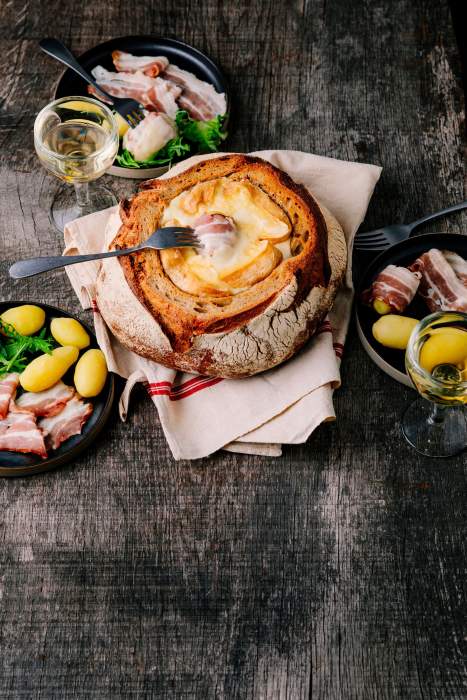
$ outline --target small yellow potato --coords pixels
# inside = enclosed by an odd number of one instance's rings
[[[50,327],[51,333],[55,340],[62,346],[73,346],[79,349],[83,349],[89,346],[90,342],[90,338],[89,335],[81,324],[76,319],[64,317],[62,318],[54,318],[51,322]]]
[[[386,303],[380,299],[375,299],[373,303],[373,307],[376,312],[381,315],[385,315],[391,312],[391,307]]]
[[[39,392],[48,389],[61,379],[66,372],[77,360],[79,353],[78,348],[70,346],[65,346],[54,349],[51,354],[44,354],[37,357],[29,363],[20,376],[20,384],[26,391]]]
[[[386,347],[396,349],[405,350],[407,346],[410,336],[414,328],[417,324],[419,320],[408,317],[392,314],[382,316],[373,324],[372,331],[374,338],[380,343]]]
[[[2,320],[12,325],[16,331],[22,335],[28,336],[32,335],[40,330],[44,324],[45,320],[45,313],[43,309],[34,305],[24,305],[13,307],[5,311],[1,316]]]
[[[431,373],[436,366],[442,364],[449,364],[456,365],[463,367],[467,359],[467,332],[460,329],[445,329],[446,333],[439,333],[430,335],[423,345],[420,352],[419,362],[422,368]],[[453,333],[452,330],[458,330],[458,333]]]
[[[105,384],[108,372],[105,357],[102,351],[98,349],[90,349],[83,354],[77,364],[75,369],[74,378],[75,387],[80,395],[87,398],[97,396],[102,390]]]

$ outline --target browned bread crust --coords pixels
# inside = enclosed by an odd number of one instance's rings
[[[200,335],[229,332],[244,325],[262,313],[294,278],[297,285],[294,302],[298,304],[307,297],[312,287],[328,285],[330,271],[327,250],[327,231],[322,214],[314,199],[304,187],[294,182],[287,174],[261,159],[242,155],[228,155],[203,161],[172,178],[148,181],[140,192],[130,200],[122,201],[120,215],[123,223],[111,247],[126,248],[142,242],[159,226],[164,210],[177,195],[199,183],[219,178],[238,180],[246,179],[261,189],[283,209],[289,219],[292,227],[291,242],[292,257],[281,262],[270,275],[247,290],[223,299],[213,296],[194,296],[180,290],[166,275],[158,251],[147,251],[119,258],[126,279],[133,292],[157,322],[169,340],[175,357],[190,351],[195,338]],[[153,358],[171,366],[171,359],[159,355],[156,350]],[[203,371],[202,367],[192,367],[192,371]]]

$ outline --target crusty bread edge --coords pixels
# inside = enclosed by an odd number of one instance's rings
[[[123,345],[142,357],[186,371],[230,378],[249,376],[264,371],[285,361],[297,352],[313,334],[331,307],[338,290],[342,283],[347,265],[347,248],[344,233],[334,216],[323,206],[318,203],[324,219],[328,235],[328,253],[331,270],[331,276],[327,287],[314,287],[307,298],[295,305],[293,284],[281,292],[268,309],[244,325],[227,333],[207,334],[198,337],[191,350],[185,353],[173,353],[168,339],[155,319],[132,292],[117,261],[112,259],[103,262],[96,286],[98,307],[105,321],[113,333]],[[300,317],[302,325],[288,343],[282,344],[278,343],[271,326],[271,315],[280,318],[283,313],[292,313],[296,323]],[[258,351],[258,326],[263,318],[266,337],[262,339],[266,352]],[[108,295],[109,286],[120,290],[118,297]],[[246,352],[245,341],[251,337],[253,345],[250,352]],[[271,328],[271,338],[267,337],[267,324]],[[274,353],[275,343],[278,349]]]

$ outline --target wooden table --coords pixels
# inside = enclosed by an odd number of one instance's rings
[[[467,698],[466,457],[442,461],[419,457],[402,439],[398,420],[413,394],[381,373],[366,357],[351,327],[343,365],[343,385],[336,395],[337,423],[319,428],[306,445],[285,449],[282,458],[270,459],[220,453],[200,462],[173,461],[151,403],[142,390],[136,393],[129,422],[121,424],[115,413],[98,445],[68,468],[36,478],[0,481],[0,698],[140,698],[377,700],[403,698],[414,700]],[[221,64],[232,84],[235,106],[230,149],[244,151],[276,147],[300,149],[334,157],[382,164],[384,171],[363,227],[413,218],[465,198],[465,136],[460,62],[448,6],[437,0],[299,0],[288,2],[152,2],[136,3],[8,0],[3,3],[0,32],[1,116],[0,238],[2,299],[28,298],[80,310],[63,271],[19,284],[8,280],[8,262],[36,253],[57,254],[63,243],[48,223],[44,202],[57,186],[39,164],[31,141],[34,116],[50,98],[61,68],[38,51],[37,41],[48,34],[62,38],[77,54],[116,35],[150,34],[180,38],[206,51]],[[435,230],[465,232],[465,215],[442,220]],[[117,194],[130,193],[135,183],[105,178]]]

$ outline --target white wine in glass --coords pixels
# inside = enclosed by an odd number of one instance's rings
[[[34,138],[36,151],[44,167],[51,173],[66,183],[74,185],[74,191],[68,186],[63,187],[56,195],[51,205],[50,216],[57,229],[62,231],[66,223],[81,216],[109,207],[116,203],[114,195],[101,185],[90,188],[89,183],[101,177],[112,164],[118,150],[118,126],[114,116],[108,107],[91,98],[81,97],[66,97],[55,101],[45,107],[37,116],[34,127]]]
[[[414,329],[409,340],[406,353],[406,369],[420,397],[407,408],[402,420],[403,433],[408,442],[421,454],[434,457],[446,457],[458,454],[467,448],[467,313],[454,311],[441,311],[432,314],[421,320]]]

